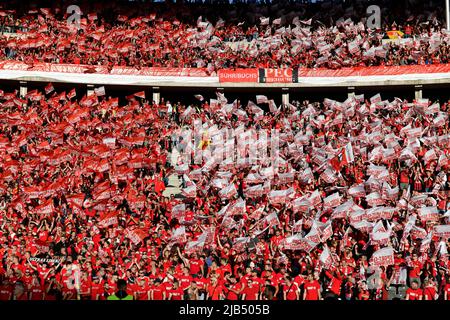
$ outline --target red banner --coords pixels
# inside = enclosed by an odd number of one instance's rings
[[[258,69],[238,69],[232,70],[222,69],[218,71],[219,81],[219,82],[223,83],[224,82],[233,82],[240,83],[244,82],[249,83],[257,83],[258,81]]]
[[[130,67],[125,67],[117,66],[112,68],[110,74],[125,75],[132,75],[155,76],[161,76],[165,77],[169,76],[186,77],[208,77],[208,74],[204,68],[165,68],[161,67],[161,68],[156,67],[148,68],[142,68],[138,70],[134,68]]]
[[[109,71],[106,66],[87,65],[75,64],[55,64],[39,62],[29,64],[19,61],[10,60],[0,61],[0,70],[36,71],[47,72],[70,73],[85,73],[127,75],[189,77],[211,77],[205,68],[171,68],[157,67],[136,69],[132,67],[116,66]],[[358,67],[352,67],[337,69],[336,70],[324,68],[298,68],[298,78],[325,77],[346,77],[385,76],[417,74],[450,73],[450,64],[437,64],[433,65],[390,66]],[[259,72],[257,68],[241,68],[239,69],[222,69],[218,71],[218,76],[221,83],[225,82],[246,83],[255,83],[259,82]],[[266,68],[263,75],[265,83],[293,83],[293,69],[276,69]]]
[[[88,73],[105,74],[128,75],[158,76],[191,77],[206,77],[210,76],[207,72],[205,68],[156,68],[158,67],[136,69],[132,67],[114,66],[110,72],[106,66],[85,65],[77,64],[59,64],[41,63],[41,62],[29,64],[19,61],[4,60],[0,62],[0,69],[5,70],[37,71],[46,72],[73,73]]]
[[[324,68],[311,69],[309,68],[298,68],[298,78],[311,77],[338,77],[361,76],[379,76],[394,75],[417,74],[442,73],[450,73],[450,64],[437,64],[435,65],[421,65],[399,66],[384,66],[362,67],[353,67],[343,68],[335,70]]]

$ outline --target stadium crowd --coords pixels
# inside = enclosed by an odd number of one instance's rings
[[[12,37],[7,32],[0,37],[0,58],[22,61],[31,65],[35,62],[61,63],[112,66],[151,67],[174,67],[205,68],[212,74],[222,68],[302,68],[323,68],[338,69],[343,67],[439,64],[450,62],[449,35],[445,30],[441,13],[433,4],[416,3],[410,11],[399,5],[380,3],[381,13],[380,28],[370,27],[366,10],[370,2],[350,1],[345,5],[325,3],[320,6],[321,15],[317,15],[317,8],[310,4],[297,4],[283,5],[241,7],[237,4],[222,7],[185,5],[181,11],[179,4],[159,9],[155,7],[128,6],[126,11],[108,7],[102,3],[100,7],[89,7],[81,11],[79,29],[67,23],[68,19],[74,24],[74,11],[67,13],[65,7],[35,8],[26,11],[0,10],[0,25],[21,28],[15,32],[20,37]],[[403,17],[396,21],[394,17]],[[143,13],[152,10],[148,15]]]
[[[76,91],[57,92],[50,83],[42,93],[34,89],[21,98],[17,92],[0,94],[0,300],[104,299],[114,294],[119,279],[128,282],[127,291],[139,300],[220,299],[312,300],[334,298],[349,300],[377,300],[397,298],[413,300],[450,299],[450,266],[447,249],[449,245],[450,143],[449,104],[424,99],[409,102],[397,98],[393,101],[382,100],[380,95],[368,98],[358,94],[342,102],[326,99],[321,103],[306,101],[277,106],[274,101],[262,95],[244,105],[239,100],[229,101],[222,92],[210,100],[198,95],[196,106],[166,101],[150,102],[142,91],[128,96],[126,106],[98,89],[94,95],[79,97]],[[173,176],[181,179],[181,194],[166,191]]]

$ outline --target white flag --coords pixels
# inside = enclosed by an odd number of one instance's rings
[[[268,103],[268,99],[267,96],[263,95],[256,95],[257,104],[266,103]]]
[[[372,256],[370,260],[370,263],[375,266],[386,266],[393,265],[394,263],[394,251],[392,247],[387,247],[379,250],[375,252]]]
[[[103,86],[100,87],[96,88],[95,87],[94,91],[97,96],[105,96],[106,92],[105,91],[105,87]]]
[[[260,24],[263,25],[268,25],[270,21],[269,22],[270,18],[260,17]]]
[[[333,260],[331,255],[327,246],[325,246],[325,247],[321,254],[319,259],[320,261],[326,269],[330,268],[332,264]]]
[[[203,101],[204,99],[204,97],[202,95],[198,94],[193,96],[200,101]]]

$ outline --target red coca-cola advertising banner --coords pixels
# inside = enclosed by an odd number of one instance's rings
[[[218,71],[219,81],[220,82],[246,82],[257,83],[258,81],[258,69],[233,69],[235,70],[227,69],[222,69]]]

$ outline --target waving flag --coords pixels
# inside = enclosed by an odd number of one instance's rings
[[[325,208],[333,208],[339,206],[339,205],[341,201],[341,197],[339,193],[340,192],[335,192],[324,199],[323,203]]]
[[[418,209],[418,213],[421,221],[425,221],[423,222],[430,221],[438,221],[440,217],[440,215],[436,206],[432,206],[428,207],[423,207]]]
[[[67,98],[71,99],[76,97],[76,93],[75,89],[73,89],[67,94]]]
[[[450,225],[438,225],[433,227],[433,235],[438,237],[442,237],[447,239],[450,238]]]
[[[393,248],[389,247],[387,247],[379,250],[375,252],[372,256],[370,260],[370,263],[375,266],[385,266],[393,265],[394,263],[394,252]]]
[[[314,221],[311,228],[309,232],[304,238],[315,243],[320,243],[321,241],[321,235],[316,222]]]
[[[370,102],[373,104],[374,104],[378,103],[382,101],[381,95],[379,93],[374,96],[370,98]]]
[[[293,208],[294,212],[307,212],[311,206],[311,204],[306,197],[302,197],[295,199],[293,202]]]
[[[235,185],[232,182],[231,184],[219,191],[219,196],[223,199],[229,199],[238,193],[237,192]]]
[[[325,246],[324,249],[321,254],[319,259],[325,269],[329,269],[332,265],[333,261],[333,259],[327,246]]]
[[[293,190],[291,187],[290,189],[282,190],[272,190],[268,195],[269,200],[272,204],[283,203],[288,199],[286,198],[293,194]]]
[[[366,195],[365,188],[364,184],[358,184],[360,185],[355,185],[350,188],[349,187],[348,193],[350,196],[355,197],[363,197]]]
[[[54,91],[54,88],[52,84],[53,83],[49,83],[45,88],[45,93],[48,94]]]
[[[268,103],[269,101],[267,97],[268,96],[262,95],[256,95],[256,98],[257,104]]]
[[[428,252],[430,248],[432,237],[432,232],[431,232],[426,236],[428,237],[424,238],[421,242],[420,251],[422,253]]]
[[[381,196],[380,193],[376,192],[373,192],[366,196],[366,200],[369,206],[374,207],[384,204],[384,201]]]
[[[274,101],[274,99],[273,101],[272,99],[268,101],[269,105],[269,108],[270,112],[274,113],[272,114],[277,114],[279,110],[278,109]]]
[[[270,19],[271,18],[260,17],[260,25],[269,25]]]
[[[355,40],[355,41],[349,43],[348,45],[348,49],[351,54],[357,54],[355,53],[360,52],[360,48],[358,43],[359,42]]]
[[[182,217],[186,210],[185,204],[183,203],[176,205],[172,207],[172,218],[176,218],[178,219]]]
[[[118,223],[118,212],[114,211],[110,211],[112,212],[108,212],[102,215],[101,216],[99,221],[98,226],[102,228],[106,228],[111,225],[117,225]]]
[[[134,93],[134,96],[142,99],[145,99],[145,92],[143,91],[138,92]]]
[[[434,148],[429,150],[425,153],[423,159],[426,165],[430,162],[437,159],[437,156],[435,151]]]
[[[197,192],[197,190],[196,185],[191,185],[183,189],[182,190],[182,194],[186,197],[190,198],[194,198],[196,196]]]
[[[319,190],[315,190],[310,196],[308,199],[312,206],[317,206],[322,202],[321,193],[320,194]]]
[[[241,215],[245,214],[246,210],[246,205],[245,201],[241,198],[240,198],[232,205],[231,205],[227,212],[228,215]]]
[[[193,96],[200,101],[204,101],[204,97],[202,95],[198,94]]]
[[[320,240],[323,244],[324,243],[333,236],[333,229],[332,224],[330,219],[327,223],[322,226],[319,227],[320,235]]]
[[[171,242],[180,243],[186,242],[186,233],[185,226],[181,226],[173,231],[171,239]]]
[[[191,241],[187,243],[184,249],[186,253],[187,254],[198,253],[202,251],[207,239],[209,233],[205,232],[201,234],[196,241]]]
[[[98,96],[104,96],[106,95],[105,88],[106,87],[102,86],[94,89],[94,93]]]
[[[370,234],[370,239],[372,244],[385,245],[387,245],[389,242],[391,234],[391,230],[386,231],[380,221],[377,225],[375,225],[371,233]],[[377,226],[381,223],[381,228]]]
[[[310,20],[299,20],[300,22],[301,23],[305,25],[311,25],[312,21],[312,18],[308,19]]]
[[[318,244],[314,242],[305,238],[302,238],[300,234],[297,234],[292,236],[285,239],[282,244],[282,247],[287,250],[300,250],[304,251],[308,253],[312,251],[317,245]]]
[[[274,211],[266,217],[266,220],[270,227],[271,226],[275,226],[279,225],[279,220],[276,212]]]
[[[327,183],[331,184],[335,182],[337,179],[337,178],[333,171],[329,168],[327,168],[320,176],[321,179]]]
[[[248,237],[239,237],[241,238],[236,238],[233,244],[233,249],[237,251],[237,252],[241,252],[245,250],[246,249],[249,242],[250,242],[250,238]]]
[[[338,206],[333,210],[333,215],[332,213],[331,219],[344,219],[348,216],[346,215],[352,211],[351,209],[354,204],[353,200],[351,199]]]
[[[138,228],[132,229],[128,228],[126,229],[125,230],[125,236],[131,240],[133,244],[137,245],[138,244],[141,242],[149,235],[147,231],[143,229]]]
[[[355,158],[354,157],[353,149],[351,143],[349,142],[342,151],[342,156],[341,165],[346,165],[350,163],[354,162]]]
[[[53,204],[53,200],[51,197],[50,199],[46,201],[35,209],[35,213],[43,215],[47,215],[52,214],[55,209]]]
[[[79,194],[67,195],[66,198],[67,202],[72,205],[76,205],[80,207],[82,206],[85,198],[85,194],[83,193],[77,193]]]

